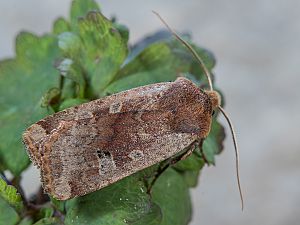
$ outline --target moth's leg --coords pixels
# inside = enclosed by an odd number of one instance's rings
[[[176,161],[173,161],[170,163],[175,164],[179,161],[183,160],[190,156],[192,154],[196,147],[196,144],[194,144],[182,155],[181,155],[179,159],[177,159],[175,158]]]
[[[191,144],[190,145],[185,152],[184,152],[180,155],[176,157],[171,160],[170,165],[173,165],[180,161],[185,159],[192,154],[198,144],[198,140],[196,141],[195,141]]]
[[[143,181],[147,190],[148,191],[146,191],[149,195],[151,191],[151,187],[154,185],[151,183],[154,183],[153,180],[156,176],[164,171],[168,166],[166,165],[169,165],[171,160],[169,159],[167,159],[159,163],[158,167],[157,165],[155,172],[154,170],[153,173],[145,176],[143,176]]]
[[[165,166],[160,165],[153,179],[149,185],[148,185],[147,189],[147,193],[151,195],[152,188],[155,183],[162,173],[171,165],[172,161],[169,161],[168,163],[164,165]]]
[[[180,161],[185,159],[192,154],[196,147],[198,142],[196,141],[192,143],[184,153],[172,159],[163,166],[160,166],[153,179],[149,185],[147,189],[147,193],[151,195],[152,188],[155,183],[157,180],[168,167],[169,169],[169,166],[173,165]]]

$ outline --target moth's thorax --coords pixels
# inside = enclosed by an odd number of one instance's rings
[[[176,93],[176,97],[172,98],[178,103],[173,105],[178,105],[176,118],[173,125],[177,132],[189,133],[197,135],[200,140],[208,136],[210,130],[212,119],[212,114],[213,110],[219,102],[219,98],[217,92],[208,92],[204,91],[198,87],[193,83],[185,78],[178,78],[175,82],[178,86],[174,88]]]

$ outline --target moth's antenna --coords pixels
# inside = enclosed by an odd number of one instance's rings
[[[212,83],[211,79],[210,74],[203,61],[196,52],[191,45],[180,37],[166,22],[157,12],[153,11],[152,11],[161,21],[167,28],[183,45],[187,47],[197,60],[198,61],[208,80],[209,86],[211,91],[213,91]]]
[[[224,116],[228,123],[230,128],[234,145],[236,158],[236,171],[238,187],[241,201],[241,206],[243,211],[244,207],[244,203],[243,196],[242,192],[240,179],[239,172],[239,152],[237,143],[236,139],[236,135],[234,130],[233,125],[230,119],[227,114],[221,106],[218,106],[218,108]]]
[[[196,52],[191,45],[180,37],[166,22],[157,12],[153,11],[152,11],[161,21],[167,28],[175,37],[177,39],[185,46],[186,46],[197,60],[198,61],[206,76],[208,80],[210,91],[213,91],[213,88],[210,73],[205,65],[203,61]],[[228,123],[230,128],[234,145],[236,158],[236,171],[238,187],[241,201],[242,211],[244,208],[244,203],[239,174],[239,152],[234,129],[231,121],[228,116],[224,110],[221,106],[218,106],[219,109],[224,116]]]

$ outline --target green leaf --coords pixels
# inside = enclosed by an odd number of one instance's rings
[[[37,215],[35,216],[40,219],[45,218],[50,218],[54,216],[54,209],[51,204],[48,203],[43,205],[42,206],[39,210]]]
[[[88,102],[90,100],[85,99],[73,98],[69,98],[62,102],[59,108],[59,111],[63,110],[67,108],[75,106],[81,104]]]
[[[214,119],[212,123],[211,130],[208,136],[204,141],[203,146],[202,145],[204,157],[208,164],[212,164],[215,165],[215,155],[221,153],[221,152],[223,148],[223,142],[225,137],[225,133],[224,129],[221,124]]]
[[[159,82],[175,80],[177,76],[176,70],[180,64],[184,67],[183,70],[187,71],[187,64],[181,64],[179,59],[172,54],[171,50],[166,43],[156,43],[147,48],[141,53],[131,62],[126,65],[114,78],[113,82],[106,88],[105,92],[113,93],[125,90],[139,86]]]
[[[19,175],[29,164],[29,160],[22,144],[21,140],[21,136],[26,127],[49,114],[53,112],[51,109],[41,107],[41,100],[43,95],[50,89],[58,86],[58,73],[53,67],[54,60],[58,57],[57,39],[49,34],[42,37],[38,37],[32,34],[23,32],[19,34],[16,40],[16,52],[17,54],[15,59],[5,60],[0,62],[0,148],[0,160],[4,165],[8,169],[15,175]]]
[[[89,91],[90,95],[103,95],[103,90],[111,81],[120,68],[127,55],[127,45],[122,38],[118,30],[114,28],[113,24],[100,13],[89,12],[86,17],[79,20],[78,25],[78,34],[82,42],[82,50],[80,55],[80,59],[74,59],[74,61],[79,61],[81,66],[85,72],[89,87]]]
[[[79,224],[81,225],[85,224],[92,225],[96,224],[99,225],[106,225],[145,224],[159,224],[160,218],[160,210],[158,206],[151,201],[149,196],[146,192],[145,186],[139,175],[130,176],[98,191],[85,196],[73,199],[68,201],[66,206],[67,212],[65,220],[65,224]]]
[[[159,225],[186,225],[190,221],[191,215],[191,202],[188,187],[183,178],[180,174],[173,169],[169,168],[160,176],[153,188],[152,197],[154,202],[159,205],[162,211],[162,221]]]
[[[98,4],[93,0],[73,0],[72,3],[70,13],[70,17],[71,23],[73,27],[77,25],[78,19],[78,18],[86,16],[87,13],[91,11],[99,11],[100,9]]]
[[[106,18],[99,12],[88,12],[86,17],[82,17],[72,26],[72,32],[69,31],[59,34],[59,46],[62,51],[62,54],[68,58],[63,60],[58,64],[58,69],[68,74],[67,78],[74,80],[74,76],[77,80],[76,81],[80,86],[80,94],[78,97],[84,98],[82,97],[94,98],[98,96],[103,96],[103,90],[111,81],[120,68],[127,55],[127,43],[126,32],[128,32],[125,27],[117,25],[118,29],[115,28],[113,23]],[[75,5],[82,1],[76,1]],[[87,86],[87,90],[82,88]]]
[[[32,225],[33,223],[33,219],[29,217],[26,217],[22,219],[18,224],[19,225]]]
[[[63,18],[59,18],[54,22],[53,27],[53,33],[57,35],[67,31],[70,31],[70,25],[68,21],[67,21]]]
[[[63,225],[63,223],[57,218],[51,217],[53,218],[44,218],[33,224],[36,225]]]
[[[154,83],[168,81],[174,81],[179,76],[188,76],[199,82],[197,79],[205,80],[206,79],[200,69],[193,66],[196,62],[192,55],[179,42],[172,40],[174,41],[169,41],[157,42],[146,48],[131,61],[122,68],[114,78],[105,90],[108,93],[113,93],[125,90],[139,86]],[[207,55],[205,50],[199,48],[195,48],[200,55],[205,57],[204,58],[210,70],[214,64],[214,58]],[[195,75],[191,75],[192,72]]]
[[[58,62],[57,61],[56,67],[60,72],[61,75],[66,78],[72,81],[77,84],[75,88],[74,84],[71,88],[71,89],[75,96],[79,97],[80,98],[84,98],[86,87],[86,82],[84,77],[84,73],[82,69],[79,64],[74,62],[73,60],[68,58],[65,58]],[[64,85],[62,92],[66,91],[67,88],[68,90],[68,80],[65,80]]]
[[[50,197],[51,201],[51,202],[56,210],[61,211],[59,212],[64,213],[65,211],[65,205],[66,201],[61,201],[56,199],[52,197]]]
[[[181,174],[183,177],[185,181],[185,182],[188,186],[189,187],[196,187],[198,183],[200,172],[202,170],[186,170],[188,171],[181,172]]]
[[[13,186],[12,185],[8,185],[1,177],[0,179],[0,198],[1,196],[4,200],[18,211],[20,212],[23,208],[24,207],[21,195],[18,192],[17,194],[17,189]]]
[[[153,203],[152,202],[150,210],[146,214],[142,214],[140,219],[136,220],[137,221],[132,221],[128,220],[129,223],[133,225],[146,225],[144,224],[151,225],[156,225],[161,224],[162,218],[162,214],[161,209],[157,204]]]
[[[172,36],[172,34],[166,30],[164,29],[162,29],[148,36],[147,36],[130,47],[130,52],[126,60],[128,62],[132,61],[132,60],[146,48],[157,42],[162,42],[169,41]]]
[[[59,47],[65,55],[67,57],[78,56],[76,55],[80,54],[81,42],[80,38],[75,34],[72,32],[64,32],[58,35],[58,45]]]
[[[196,171],[201,170],[204,165],[204,161],[198,152],[199,151],[198,147],[197,149],[195,149],[193,153],[187,158],[178,162],[173,166],[176,170],[181,171],[185,171],[189,170],[194,171],[192,170]]]
[[[119,32],[125,44],[126,43],[127,43],[129,39],[129,30],[125,25],[114,22],[113,25]]]
[[[7,225],[15,225],[19,220],[20,219],[18,214],[14,209],[14,208],[9,205],[1,196],[0,199],[0,224]]]
[[[47,91],[42,97],[41,100],[41,107],[47,107],[52,105],[55,104],[58,99],[59,99],[60,91],[58,88],[52,88],[48,90]]]

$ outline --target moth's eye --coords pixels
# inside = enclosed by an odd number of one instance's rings
[[[215,112],[214,110],[213,110],[211,115],[214,116]]]

